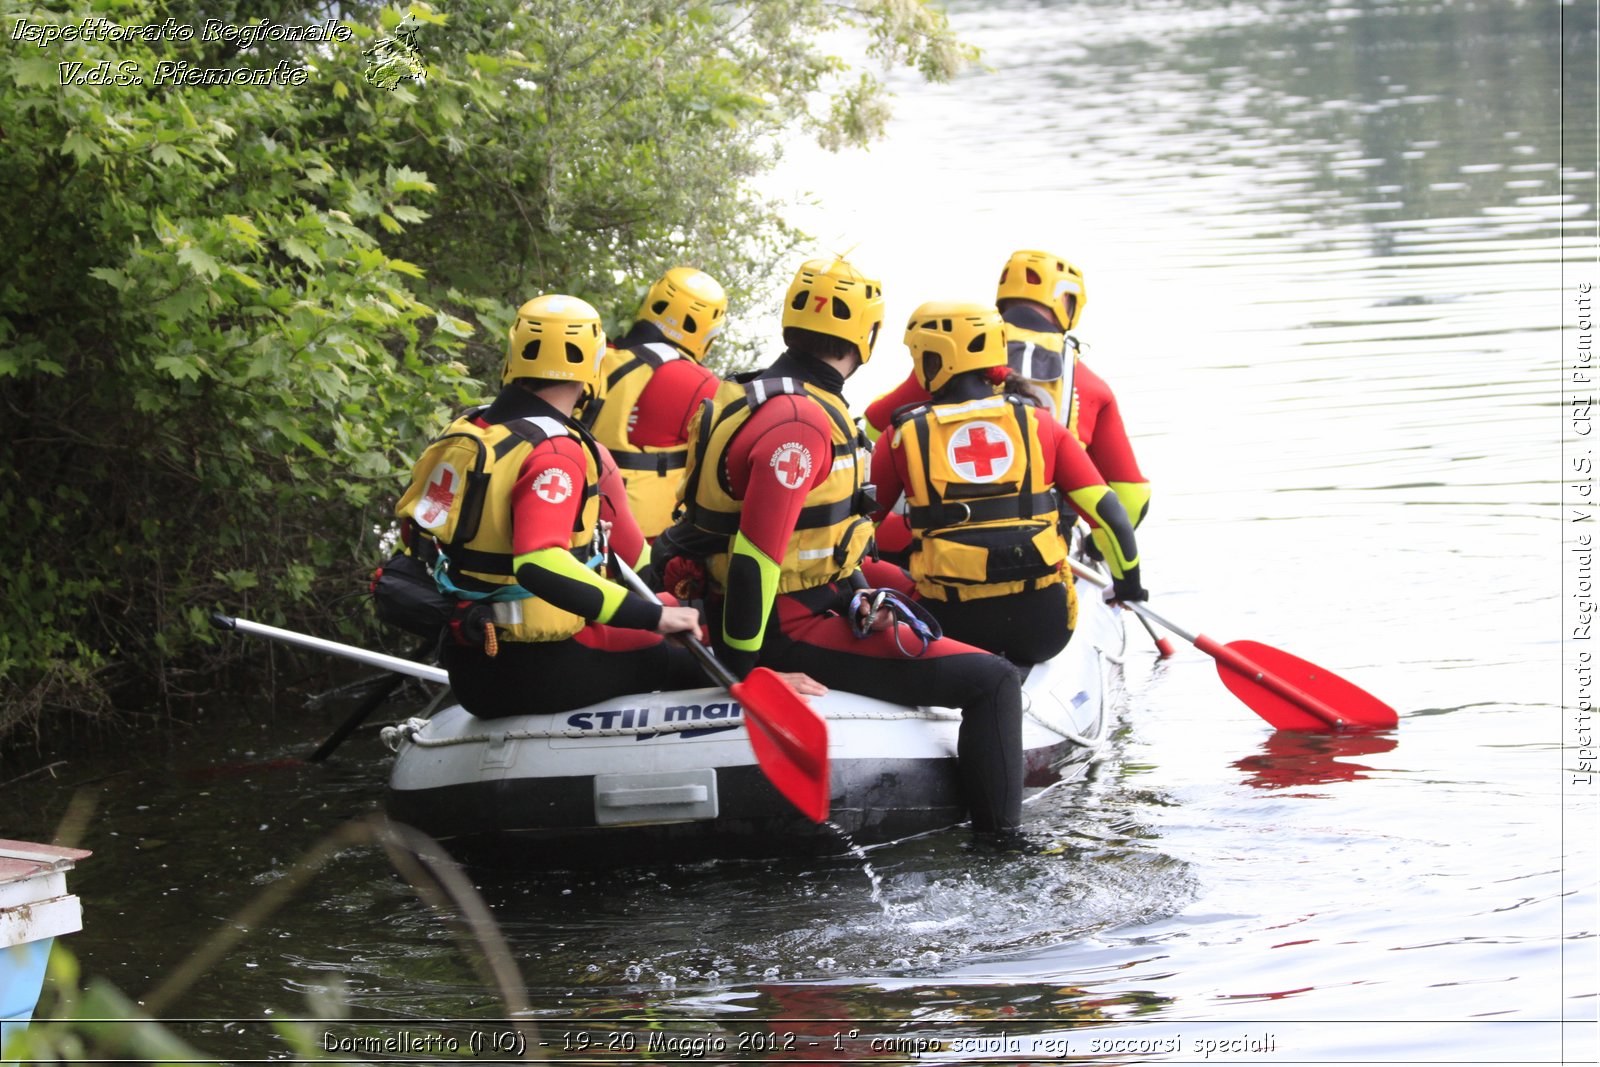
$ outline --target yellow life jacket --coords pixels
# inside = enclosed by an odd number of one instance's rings
[[[855,573],[871,545],[873,526],[869,517],[872,505],[864,489],[867,459],[864,443],[840,396],[796,378],[758,378],[744,382],[724,382],[712,397],[704,401],[690,423],[691,448],[682,493],[686,521],[715,545],[704,561],[709,576],[718,587],[725,589],[732,541],[738,531],[742,502],[734,497],[727,480],[726,453],[736,433],[765,401],[777,395],[807,395],[820,404],[832,423],[830,473],[826,481],[809,492],[780,564],[779,594],[823,586]],[[809,479],[811,470],[794,467],[795,479]]]
[[[1001,394],[964,402],[922,405],[908,410],[897,419],[893,446],[903,450],[906,473],[907,518],[913,534],[909,569],[921,596],[941,600],[977,600],[1061,583],[1066,549],[1058,522],[1059,497],[1046,475],[1034,406],[1018,397]]]
[[[599,513],[599,463],[596,447],[562,420],[541,415],[483,427],[473,421],[483,408],[467,411],[428,445],[414,467],[411,483],[395,509],[398,516],[414,524],[415,532],[438,549],[436,575],[443,570],[442,588],[465,599],[483,599],[492,605],[499,639],[524,642],[560,640],[572,636],[586,625],[586,619],[525,593],[513,574],[511,492],[528,452],[552,437],[574,435],[585,445],[586,463],[582,502],[573,527],[570,551],[585,562],[594,554],[592,542]]]
[[[1008,322],[1005,327],[1008,364],[1014,376],[1024,380],[1030,392],[1052,416],[1077,436],[1078,397],[1074,388],[1074,374],[1078,358],[1079,344],[1071,334],[1026,329]],[[1063,404],[1063,398],[1070,398],[1070,404]]]
[[[583,411],[582,422],[611,452],[626,486],[630,508],[645,537],[651,540],[671,524],[675,502],[679,494],[688,453],[688,444],[665,446],[635,446],[629,440],[639,400],[658,368],[670,360],[688,358],[677,347],[665,342],[648,342],[629,348],[608,350],[602,360],[600,386]]]

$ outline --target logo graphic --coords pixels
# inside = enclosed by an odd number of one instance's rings
[[[966,481],[978,483],[988,483],[1000,480],[1010,469],[1014,459],[1011,442],[1005,433],[995,424],[985,421],[975,421],[963,425],[952,435],[947,450],[949,460],[959,477]]]
[[[797,489],[810,478],[813,468],[811,455],[808,449],[795,442],[789,442],[778,447],[771,456],[770,463],[776,474],[778,480],[786,489]]]
[[[456,488],[458,473],[449,463],[441,463],[432,471],[414,515],[415,521],[424,528],[435,529],[444,524],[457,497]]]
[[[552,467],[546,469],[536,476],[532,483],[533,491],[540,499],[552,504],[556,504],[566,500],[572,495],[573,488],[571,480],[567,473],[560,468]]]
[[[409,13],[395,27],[390,37],[385,37],[362,51],[368,62],[363,76],[372,85],[393,91],[403,80],[414,80],[420,85],[426,82],[427,68],[417,47],[416,35],[420,24]]]

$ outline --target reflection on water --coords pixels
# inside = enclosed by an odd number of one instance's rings
[[[1374,771],[1373,766],[1349,761],[1354,757],[1375,755],[1392,751],[1399,742],[1392,736],[1369,734],[1330,735],[1277,731],[1265,742],[1258,753],[1235,762],[1234,766],[1248,774],[1245,784],[1262,789],[1280,789],[1364,779]]]
[[[957,29],[985,50],[988,67],[940,88],[904,81],[890,140],[868,152],[830,158],[797,145],[771,188],[817,195],[802,224],[885,279],[891,325],[926,298],[986,299],[1009,250],[1057,248],[1087,271],[1086,360],[1115,385],[1156,496],[1140,545],[1161,612],[1220,638],[1259,637],[1341,672],[1402,710],[1395,734],[1333,738],[1273,733],[1220,687],[1208,661],[1186,649],[1158,669],[1131,633],[1124,722],[1092,780],[1047,796],[1029,814],[1050,849],[1003,861],[964,852],[957,833],[872,851],[873,881],[859,863],[714,867],[486,885],[544,1014],[596,1019],[874,1018],[885,1033],[1020,1016],[1111,1024],[1153,1039],[1229,1022],[1267,1022],[1305,1058],[1354,1062],[1550,1058],[1549,1017],[1593,1015],[1594,974],[1576,963],[1561,986],[1563,908],[1594,908],[1593,842],[1560,841],[1554,814],[1552,596],[1528,575],[1547,543],[1561,270],[1594,236],[1594,6],[1536,3],[1068,0],[956,4]],[[180,781],[182,755],[152,754],[111,784],[76,884],[89,913],[73,945],[98,972],[137,993],[330,826],[378,801],[380,751],[354,742],[331,765]],[[373,854],[355,851],[247,943],[183,1005],[198,1016],[297,1012],[300,997],[340,973],[357,1015],[494,1015],[456,941]],[[900,379],[909,367],[892,328],[850,390],[858,405]],[[278,1048],[266,1030],[214,1026],[201,1044],[253,1054]],[[66,799],[40,794],[28,832],[45,835]],[[304,743],[238,746],[261,760],[304,753]],[[1527,1023],[1502,1030],[1449,1025],[1468,1018]],[[1367,1020],[1363,1029],[1314,1026],[1318,1020]]]

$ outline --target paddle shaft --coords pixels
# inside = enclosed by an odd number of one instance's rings
[[[731,689],[739,680],[694,633],[683,633],[672,635],[694,655],[704,670],[723,688]],[[660,598],[624,560],[613,554],[611,562],[630,588],[658,605],[664,605]]]
[[[1344,728],[1348,723],[1342,714],[1315,696],[1270,672],[1236,651],[1204,635],[1192,634],[1160,616],[1140,602],[1126,601],[1123,606],[1133,611],[1141,618],[1149,620],[1178,635],[1223,665],[1298,706],[1334,729]],[[1111,587],[1110,579],[1070,558],[1069,564],[1074,572],[1103,589]]]
[[[1158,632],[1148,618],[1143,615],[1138,615],[1141,624],[1151,638],[1158,651],[1158,658],[1163,659],[1171,657],[1175,652],[1170,641]]]
[[[337,656],[438,684],[449,684],[448,672],[440,668],[277,627],[219,613],[214,613],[211,621],[218,629],[242,632]]]
[[[315,763],[323,761],[337,749],[389,696],[404,680],[406,676],[398,673],[392,673],[381,681],[378,685],[361,703],[307,758],[307,762]],[[425,655],[435,645],[436,641],[424,640],[408,658],[412,660]]]

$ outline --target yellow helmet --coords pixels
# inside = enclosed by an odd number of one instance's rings
[[[883,321],[884,305],[880,281],[865,277],[844,259],[813,259],[802,264],[788,288],[781,324],[785,329],[795,327],[839,338],[854,345],[863,364],[867,363]]]
[[[1014,298],[1036,301],[1057,312],[1064,330],[1070,330],[1075,326],[1086,304],[1086,291],[1083,273],[1069,262],[1050,253],[1036,250],[1024,250],[1013,253],[1002,270],[997,291],[997,301]]]
[[[680,266],[671,269],[650,287],[635,318],[655,324],[665,338],[686,351],[697,361],[702,360],[712,342],[722,331],[729,300],[722,285],[709,275],[695,268]]]
[[[912,357],[914,373],[918,381],[930,394],[936,393],[954,376],[964,372],[1007,365],[1007,349],[1003,319],[994,307],[965,302],[933,301],[918,306],[908,324],[904,339]]]
[[[601,359],[605,351],[605,337],[598,311],[584,300],[571,296],[546,294],[522,304],[510,329],[503,383],[520,378],[574,381],[593,387],[599,378]]]

